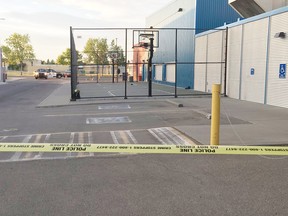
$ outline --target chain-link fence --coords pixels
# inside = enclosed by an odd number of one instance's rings
[[[225,54],[218,58],[213,59],[210,62],[203,58],[199,58],[197,47],[201,50],[207,49],[199,47],[195,38],[195,29],[189,28],[163,28],[159,29],[143,28],[70,28],[71,39],[71,100],[79,99],[79,90],[81,93],[81,98],[98,98],[121,97],[125,98],[132,97],[163,96],[177,97],[180,96],[206,94],[203,92],[194,90],[195,84],[198,85],[199,80],[195,81],[195,70],[201,74],[201,68],[194,65],[205,65],[205,67],[210,64],[219,65],[223,74],[225,70]],[[225,53],[225,46],[221,52]],[[219,33],[224,30],[215,30]],[[202,79],[201,76],[196,79]]]

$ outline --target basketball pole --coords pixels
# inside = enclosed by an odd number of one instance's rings
[[[152,36],[150,39],[149,59],[148,62],[148,97],[152,97],[152,61],[154,49],[153,51],[154,44],[153,43],[154,39]]]

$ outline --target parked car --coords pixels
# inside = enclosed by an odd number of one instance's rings
[[[34,73],[34,75],[35,79],[42,78],[43,78],[47,79],[49,74],[46,69],[37,69]]]
[[[48,72],[50,76],[58,78],[60,78],[64,75],[62,73],[58,72],[53,69],[47,69],[47,73]]]
[[[71,77],[71,71],[65,71],[63,74],[64,77]]]

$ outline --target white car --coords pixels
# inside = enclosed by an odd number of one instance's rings
[[[34,75],[35,79],[42,78],[47,79],[49,74],[46,69],[37,69],[34,73]]]
[[[57,77],[57,72],[53,69],[47,69],[48,75],[50,77]]]
[[[57,77],[55,78],[59,78],[63,77],[63,74],[54,70],[55,69],[47,69],[47,71],[49,74],[48,78],[49,77],[52,78]]]

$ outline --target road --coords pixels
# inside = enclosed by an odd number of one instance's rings
[[[126,215],[287,215],[288,209],[286,202],[287,194],[287,157],[237,156],[202,156],[123,154],[107,154],[43,153],[12,153],[0,153],[0,197],[0,215]],[[125,143],[150,143],[188,145],[193,144],[193,140],[174,129],[174,126],[187,124],[204,125],[209,124],[209,120],[189,107],[179,108],[165,101],[107,104],[46,108],[36,108],[36,106],[65,81],[61,80],[39,80],[25,79],[0,85],[0,142],[27,142],[34,143],[57,142],[112,143],[118,144]],[[246,123],[236,119],[235,122]]]

